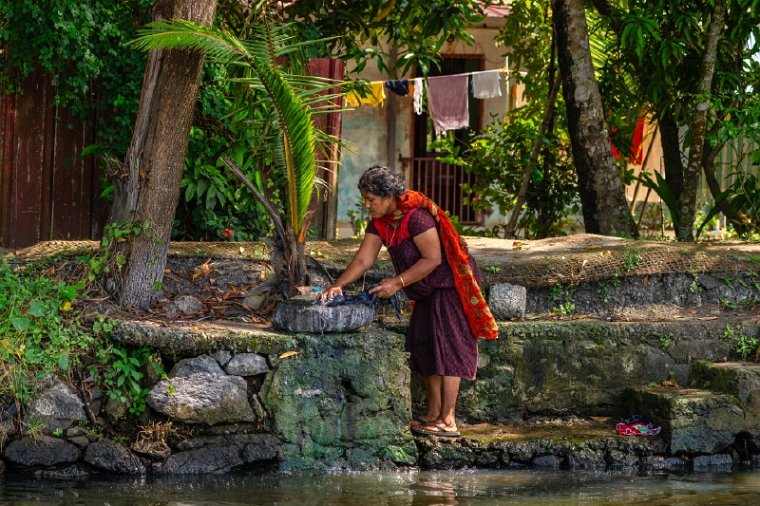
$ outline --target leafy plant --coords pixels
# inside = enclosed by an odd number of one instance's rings
[[[156,354],[147,348],[129,349],[113,344],[110,337],[116,323],[100,317],[90,324],[82,320],[75,306],[84,292],[85,280],[72,284],[53,279],[48,275],[52,270],[49,264],[12,265],[2,257],[0,266],[0,395],[9,395],[24,404],[36,394],[39,380],[54,375],[66,379],[76,371],[88,370],[92,380],[100,383],[109,397],[123,399],[130,403],[130,413],[139,414],[144,410],[147,392],[140,384],[145,367],[151,365],[159,376],[163,371]],[[82,269],[92,264],[80,264],[76,269]]]
[[[716,198],[714,206],[710,209],[697,230],[697,234],[700,234],[704,227],[720,212],[720,203],[725,203],[736,213],[750,230],[760,231],[760,180],[756,175],[739,172],[733,175],[734,179],[733,183]],[[760,163],[760,152],[758,150],[757,163]]]
[[[88,371],[91,377],[102,384],[108,397],[119,401],[129,406],[129,413],[139,416],[146,408],[145,400],[149,392],[143,385],[142,381],[147,367],[151,367],[157,378],[165,374],[160,358],[155,351],[147,347],[129,348],[112,343],[110,336],[117,324],[103,317],[98,317],[93,323],[92,332],[100,337],[100,345],[95,347],[93,361],[88,367]]]
[[[669,212],[674,228],[678,228],[680,218],[678,202],[669,185],[665,178],[658,172],[651,173],[647,172],[641,172],[638,179],[644,187],[653,190],[666,206]]]
[[[567,301],[552,309],[551,312],[559,314],[566,315],[573,313],[575,310],[575,304],[571,301]]]
[[[242,87],[234,81],[235,73],[231,74],[224,65],[210,63],[205,66],[196,113],[195,125],[191,128],[179,203],[172,233],[173,239],[188,240],[224,240],[247,241],[256,240],[271,233],[272,224],[262,204],[229,173],[222,160],[226,158],[231,160],[252,179],[261,192],[269,192],[269,198],[278,203],[281,195],[275,189],[282,185],[285,175],[274,163],[273,146],[271,138],[273,111],[270,103],[263,99],[264,92]],[[238,103],[242,94],[258,107],[241,110]]]
[[[623,261],[622,268],[627,272],[628,272],[636,268],[641,263],[642,257],[642,249],[637,247],[638,248],[633,248],[627,249],[625,253],[625,257]]]
[[[756,354],[760,343],[760,341],[757,337],[753,337],[746,335],[743,329],[740,329],[736,338],[736,351],[742,360],[746,360],[751,356]]]
[[[560,303],[551,309],[551,312],[564,315],[570,314],[575,311],[575,305],[572,299],[572,291],[560,284],[553,284],[550,289],[550,299],[555,303]]]
[[[364,200],[360,197],[355,205],[355,209],[347,212],[352,228],[354,238],[362,237],[365,229],[368,223],[369,214],[367,209],[363,204]]]
[[[672,336],[667,334],[665,335],[664,335],[659,338],[659,342],[664,351],[668,349],[670,345],[672,340]]]
[[[115,253],[117,244],[125,241],[129,238],[141,234],[150,224],[148,223],[111,223],[106,225],[100,242],[100,247],[96,254],[88,257],[80,258],[87,266],[87,278],[88,289],[98,284],[103,274],[107,274],[113,272],[120,272],[126,264],[126,257],[120,253]]]
[[[536,119],[522,116],[529,113],[525,110],[512,113],[509,122],[493,121],[481,133],[472,133],[465,150],[457,145],[453,136],[443,137],[436,142],[436,149],[449,154],[440,158],[445,162],[462,166],[475,177],[475,183],[462,187],[473,208],[486,211],[496,206],[503,215],[514,209],[516,203],[515,196],[519,190],[526,165],[529,161],[535,140],[539,132]],[[554,135],[549,135],[542,139],[542,148],[539,161],[532,173],[526,199],[526,208],[517,226],[526,230],[526,237],[541,238],[556,235],[564,235],[569,216],[579,212],[576,176],[566,150],[567,142]]]
[[[703,290],[701,283],[700,283],[696,274],[692,274],[692,280],[690,283],[689,287],[689,291],[696,294],[701,293]]]
[[[614,277],[598,285],[597,293],[602,302],[606,304],[610,301],[610,288],[620,286],[621,281],[618,277]]]
[[[3,380],[0,384],[0,393],[9,393],[23,402],[29,399],[35,392],[35,379],[54,373],[66,376],[72,368],[80,364],[83,357],[93,344],[94,338],[79,325],[78,318],[73,306],[84,287],[84,281],[73,284],[53,280],[41,274],[45,266],[35,265],[23,267],[9,264],[6,259],[0,259],[0,364],[0,376]]]

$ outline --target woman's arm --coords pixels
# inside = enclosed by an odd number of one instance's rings
[[[421,258],[407,270],[392,278],[383,279],[377,286],[370,290],[370,293],[378,293],[378,297],[385,298],[390,297],[400,289],[412,283],[419,281],[431,273],[442,262],[441,242],[437,230],[433,227],[413,237],[414,242],[421,254]]]
[[[368,232],[364,237],[358,250],[351,262],[341,275],[323,294],[323,299],[331,299],[336,296],[342,294],[343,287],[350,284],[355,281],[369,269],[374,263],[382,246],[382,242],[379,236]]]

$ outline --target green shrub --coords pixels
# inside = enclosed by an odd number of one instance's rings
[[[144,368],[151,363],[159,376],[163,373],[157,355],[147,348],[129,349],[115,345],[110,336],[115,324],[101,317],[89,324],[82,316],[84,281],[71,283],[53,278],[54,269],[49,265],[38,263],[24,266],[11,264],[4,258],[0,258],[0,395],[9,395],[24,403],[34,396],[37,384],[51,375],[56,375],[65,380],[73,377],[74,371],[88,371],[90,379],[101,385],[108,396],[121,399],[130,405],[130,413],[139,414],[144,410],[147,391],[141,384]]]

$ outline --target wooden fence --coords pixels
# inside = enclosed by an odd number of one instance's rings
[[[81,156],[83,148],[93,143],[95,118],[80,119],[54,103],[54,90],[48,76],[41,72],[35,72],[26,78],[22,85],[23,93],[0,96],[0,144],[2,151],[0,158],[0,244],[5,247],[20,248],[45,240],[64,240],[96,238],[107,216],[108,204],[99,199],[98,181],[99,175],[93,156]]]

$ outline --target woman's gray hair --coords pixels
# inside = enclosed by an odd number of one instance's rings
[[[402,175],[385,166],[379,165],[373,165],[366,170],[361,177],[358,184],[359,190],[368,192],[381,197],[385,197],[392,196],[397,198],[405,193],[407,189],[406,183]]]

